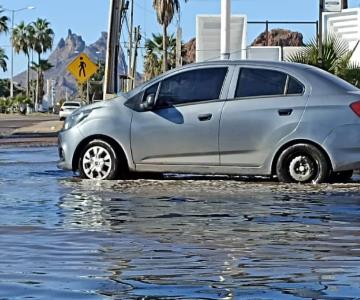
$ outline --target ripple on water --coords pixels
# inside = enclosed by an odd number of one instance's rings
[[[40,148],[35,150],[0,151],[0,207],[2,214],[0,221],[0,299],[18,299],[31,298],[40,299],[169,299],[351,299],[360,296],[360,217],[359,179],[352,183],[331,185],[286,185],[262,179],[239,178],[198,176],[170,176],[165,180],[138,180],[103,182],[82,180],[67,172],[58,171],[55,165],[57,148]]]

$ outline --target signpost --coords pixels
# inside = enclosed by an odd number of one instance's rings
[[[98,66],[93,62],[91,60],[85,53],[80,53],[67,67],[68,71],[72,74],[77,81],[82,84],[89,80],[91,76],[95,74],[98,68]]]
[[[91,76],[95,74],[98,68],[98,66],[93,62],[91,60],[85,53],[80,53],[68,66],[67,68],[68,70],[80,84],[84,84],[86,81],[87,85],[87,89],[86,87],[87,93],[87,101],[89,101],[89,80]]]

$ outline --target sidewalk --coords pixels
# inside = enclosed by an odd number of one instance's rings
[[[20,136],[24,137],[26,136],[31,137],[29,136],[36,137],[41,137],[41,136],[45,137],[53,136],[57,136],[57,133],[61,130],[63,125],[63,121],[45,121],[33,125],[19,128],[13,131],[10,137],[12,136],[16,137],[20,137]]]
[[[58,120],[56,116],[28,116],[12,115],[6,116],[2,115],[0,118],[0,124],[2,124],[2,131],[0,137],[0,147],[16,147],[23,146],[21,147],[40,146],[52,146],[57,144],[57,134],[62,128],[63,122]]]

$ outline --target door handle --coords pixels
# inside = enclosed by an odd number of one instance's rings
[[[212,116],[212,114],[210,113],[208,114],[202,114],[198,116],[199,121],[207,121],[211,120]]]
[[[278,112],[279,115],[282,116],[290,116],[292,114],[293,110],[294,109],[279,109]]]

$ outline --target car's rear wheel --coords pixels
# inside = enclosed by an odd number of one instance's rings
[[[79,166],[80,176],[87,179],[106,180],[110,180],[116,178],[119,172],[119,159],[117,154],[113,147],[108,143],[104,141],[100,140],[94,140],[89,142],[82,152],[80,156],[79,162]]]
[[[306,183],[320,183],[324,182],[328,179],[330,171],[330,166],[324,154],[315,146],[308,144],[296,144],[284,150],[280,155],[276,165],[276,173],[280,182],[293,183],[291,182]]]

